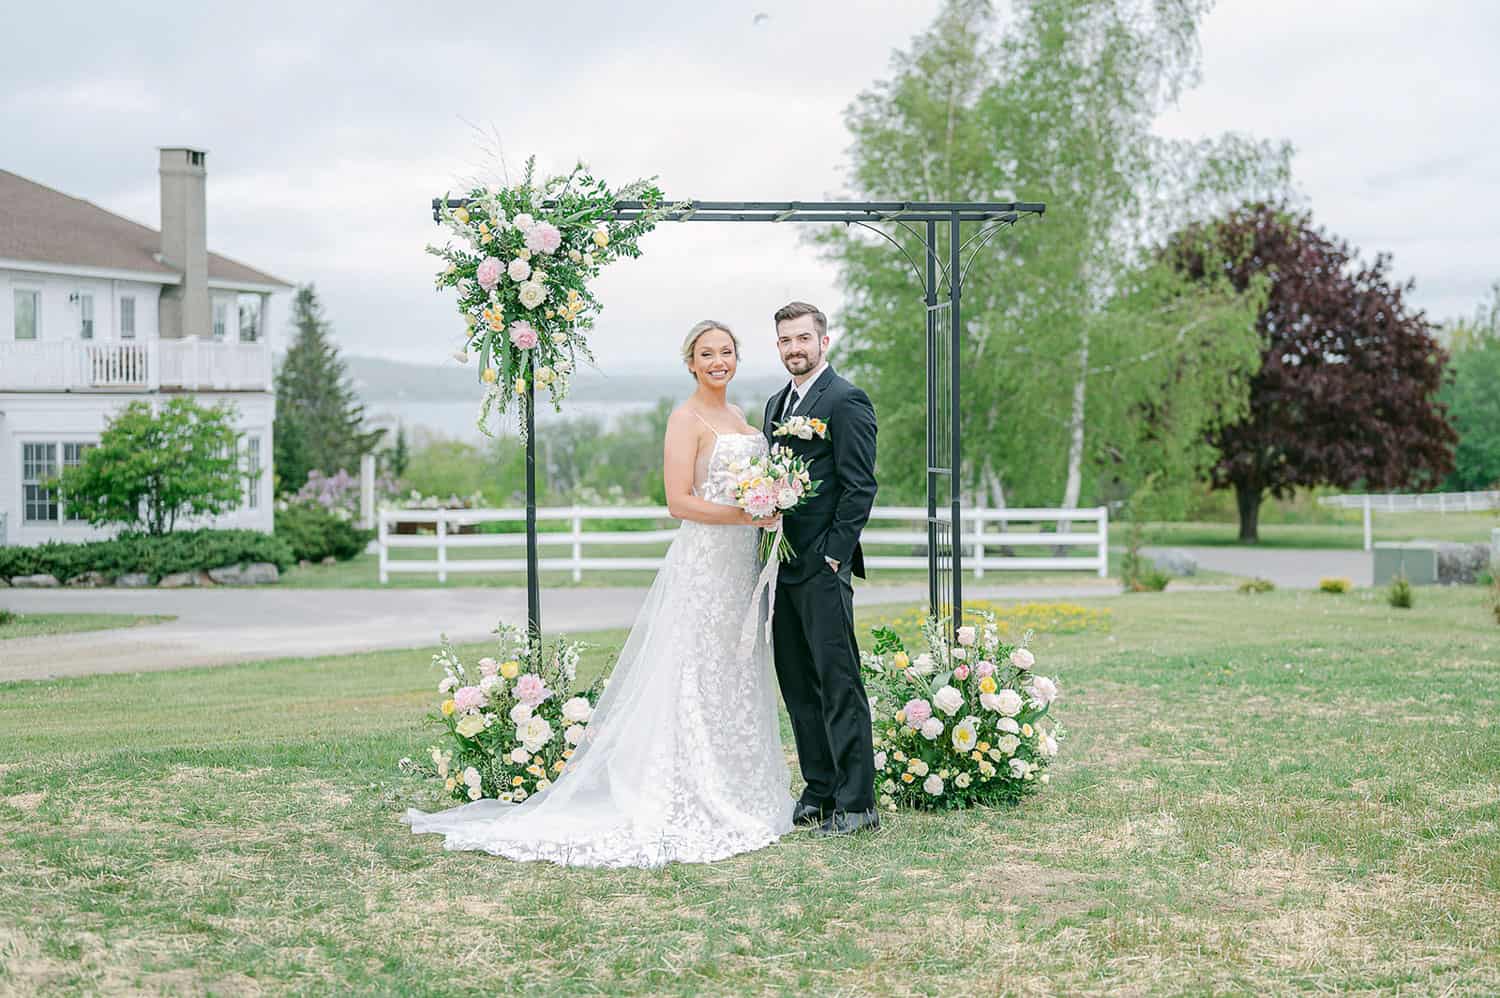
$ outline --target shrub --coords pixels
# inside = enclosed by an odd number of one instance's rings
[[[248,530],[221,530],[203,529],[160,535],[130,532],[109,540],[74,543],[52,541],[33,547],[0,547],[0,577],[47,573],[64,582],[85,572],[96,571],[112,579],[124,573],[145,573],[154,583],[166,574],[258,562],[270,562],[283,571],[295,562],[286,542],[265,533]]]
[[[330,555],[340,560],[348,560],[363,552],[375,532],[359,528],[355,524],[315,503],[286,503],[276,510],[274,527],[276,536],[288,545],[295,560],[319,561]]]
[[[1252,594],[1256,594],[1274,591],[1275,587],[1274,583],[1270,580],[1262,578],[1256,577],[1241,583],[1238,588],[1239,593]]]
[[[1489,598],[1489,606],[1496,623],[1500,625],[1500,574],[1491,575],[1489,586],[1490,591]]]
[[[1413,594],[1411,585],[1404,575],[1399,575],[1391,582],[1387,595],[1388,603],[1394,608],[1410,609],[1413,604]]]
[[[1345,577],[1324,577],[1319,580],[1319,590],[1325,593],[1336,594],[1344,594],[1349,592],[1353,586],[1352,580]]]
[[[1169,576],[1136,551],[1127,550],[1122,559],[1121,574],[1125,592],[1159,592],[1164,590],[1170,581]]]
[[[15,612],[5,608],[0,608],[0,628],[16,622],[21,618]]]

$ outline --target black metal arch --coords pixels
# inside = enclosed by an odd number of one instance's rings
[[[854,224],[874,232],[892,244],[912,267],[922,287],[926,314],[927,428],[927,516],[929,603],[932,615],[951,620],[954,631],[963,624],[961,581],[962,573],[960,476],[961,444],[959,415],[961,346],[961,299],[964,280],[981,249],[1002,229],[1016,224],[1022,216],[1042,216],[1046,206],[1039,202],[920,202],[844,201],[804,202],[707,201],[667,202],[676,208],[657,217],[666,222],[824,222]],[[534,380],[528,377],[522,413],[526,431],[526,509],[529,629],[534,638],[540,637],[540,595],[537,542],[534,413]],[[924,265],[918,265],[902,243],[876,226],[893,223],[917,240],[924,250]],[[618,220],[635,220],[653,207],[637,200],[616,201],[613,214]],[[469,198],[432,199],[433,220],[441,221],[441,207],[455,208],[469,204]],[[946,224],[946,261],[938,240],[938,224]],[[961,240],[963,222],[981,223],[966,240]],[[966,263],[962,253],[973,246]]]

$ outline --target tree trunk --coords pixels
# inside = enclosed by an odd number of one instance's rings
[[[1235,490],[1240,522],[1239,539],[1240,543],[1258,543],[1258,516],[1262,498],[1262,490],[1258,487],[1236,483]]]
[[[1081,492],[1081,468],[1084,454],[1086,389],[1089,359],[1089,333],[1086,323],[1081,334],[1078,370],[1073,392],[1070,419],[1070,441],[1067,474],[1062,509],[1073,510],[1077,508]],[[1057,533],[1064,534],[1071,533],[1071,521],[1064,520],[1057,523]],[[1065,557],[1068,549],[1064,546],[1058,545],[1053,548],[1053,557]]]

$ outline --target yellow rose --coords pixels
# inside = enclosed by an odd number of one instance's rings
[[[443,702],[441,706],[441,710],[444,716],[451,716],[456,709],[456,705],[454,699],[448,699]]]
[[[563,760],[559,758],[554,764],[552,768],[554,772],[561,772],[565,764]]]
[[[913,774],[909,772],[904,772],[901,776],[902,781],[908,784],[913,783],[915,778]]]
[[[478,714],[468,714],[457,723],[455,731],[465,737],[472,738],[486,727],[482,716]]]
[[[895,669],[903,671],[909,667],[910,663],[909,656],[903,651],[898,651],[893,658],[893,665]]]
[[[515,787],[520,787],[524,783],[524,779],[520,776],[515,776],[512,781],[512,785]]]
[[[976,750],[971,753],[971,759],[976,762],[981,761],[983,757],[980,751]]]
[[[519,671],[519,663],[513,659],[500,664],[500,673],[505,679],[510,680],[517,678]]]
[[[602,226],[595,229],[592,236],[594,244],[601,248],[607,247],[609,243],[609,239],[608,230]]]
[[[904,709],[899,709],[894,716],[897,723],[905,723],[905,713]]]
[[[544,790],[551,785],[550,781],[544,778],[537,781],[535,787],[536,791],[540,792],[540,791]]]
[[[894,753],[894,759],[899,762],[903,762],[906,761],[907,757],[902,751],[898,751]]]
[[[572,749],[567,749],[562,752],[562,759],[571,759],[574,753]]]
[[[449,777],[445,782],[445,789],[451,793],[456,787],[457,783],[455,778]]]
[[[979,683],[980,692],[986,694],[992,694],[996,692],[997,684],[993,676],[983,676]]]
[[[976,747],[979,751],[983,752],[987,752],[991,747],[988,742],[980,741]]]
[[[524,395],[527,387],[527,383],[524,377],[518,377],[515,381],[515,393],[519,396]]]
[[[487,383],[493,383],[497,380],[498,374],[494,368],[485,368],[481,375],[482,380]]]
[[[1031,737],[1033,734],[1033,727],[1028,723],[1021,726],[1021,734],[1025,737]]]
[[[454,219],[462,224],[467,224],[470,219],[469,213],[465,207],[460,206],[453,211]]]
[[[539,766],[533,763],[526,768],[526,772],[536,777],[540,777],[543,776],[545,771]]]

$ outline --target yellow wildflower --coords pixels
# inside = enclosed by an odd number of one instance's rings
[[[444,701],[441,706],[442,713],[446,716],[451,716],[457,708],[454,700],[450,698]]]

